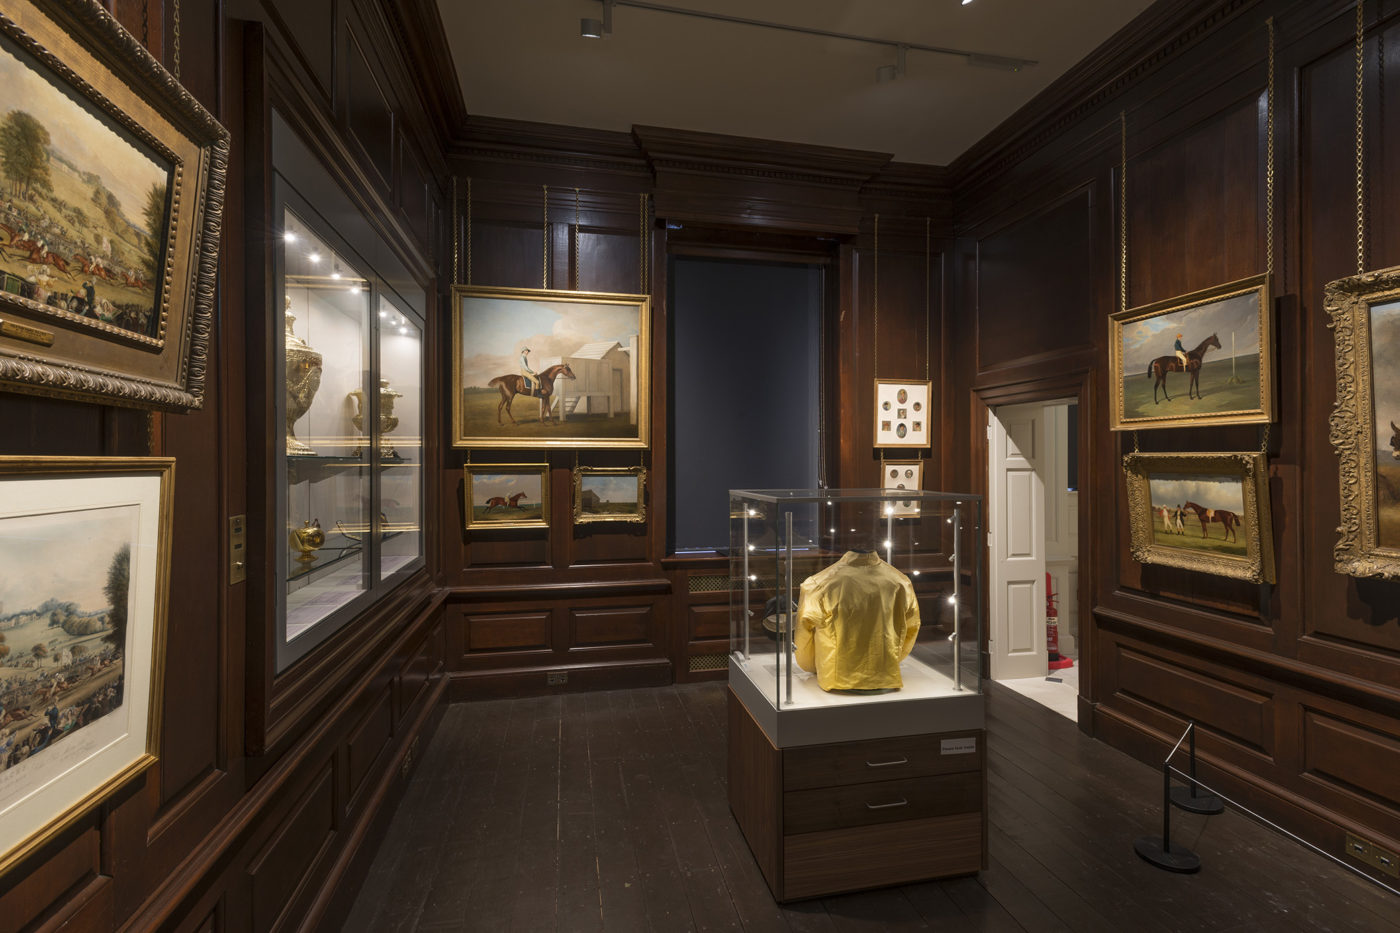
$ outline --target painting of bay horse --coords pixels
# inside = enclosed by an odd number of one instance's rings
[[[488,512],[495,508],[506,509],[521,509],[519,502],[528,494],[524,492],[517,492],[508,497],[498,496],[492,497],[487,499],[484,511]]]
[[[499,389],[501,400],[498,406],[498,424],[503,424],[502,414],[510,418],[512,424],[518,424],[511,411],[511,404],[517,395],[540,398],[541,402],[539,421],[543,423],[549,419],[552,406],[555,380],[559,378],[575,379],[575,374],[567,363],[559,363],[547,368],[537,376],[537,383],[532,392],[526,393],[524,378],[517,372],[494,377],[486,385]],[[558,418],[556,414],[553,418],[557,423]]]
[[[1224,509],[1211,509],[1188,500],[1183,507],[1196,513],[1202,529],[1202,537],[1209,537],[1209,525],[1213,523],[1221,523],[1223,531],[1222,540],[1234,540],[1238,543],[1238,537],[1235,529],[1239,523],[1239,516],[1234,512]]]
[[[1188,398],[1201,398],[1199,387],[1199,376],[1206,351],[1210,349],[1222,349],[1217,334],[1213,333],[1192,350],[1186,351],[1187,361],[1184,369],[1189,375]],[[1172,400],[1167,391],[1166,382],[1167,373],[1184,371],[1180,358],[1173,354],[1154,358],[1149,365],[1146,375],[1154,377],[1154,405],[1158,402],[1158,388],[1167,402]]]

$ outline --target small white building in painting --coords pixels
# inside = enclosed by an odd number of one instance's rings
[[[559,417],[564,420],[575,414],[613,414],[629,413],[631,422],[636,424],[637,414],[633,401],[637,392],[636,350],[638,337],[633,335],[626,346],[618,341],[597,341],[585,344],[561,360],[575,372],[575,380],[559,379],[555,386]]]

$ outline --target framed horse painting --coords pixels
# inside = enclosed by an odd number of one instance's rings
[[[1274,419],[1275,390],[1271,358],[1272,336],[1268,275],[1258,276],[1110,315],[1111,429],[1134,430],[1206,424],[1268,423]]]
[[[1333,281],[1325,287],[1325,308],[1330,314],[1335,337],[1336,403],[1330,419],[1330,439],[1340,459],[1340,538],[1334,549],[1335,570],[1350,576],[1400,579],[1400,368],[1395,361],[1400,360],[1400,266]]]
[[[647,470],[642,466],[619,467],[601,467],[579,466],[573,470],[573,519],[575,524],[603,522],[646,523],[645,493]]]
[[[1254,582],[1275,582],[1266,456],[1260,452],[1231,453],[1131,453],[1124,457],[1130,515],[1132,557],[1141,563],[1171,566]]]
[[[650,441],[650,301],[648,296],[564,291],[456,286],[453,290],[453,353],[452,362],[453,446],[479,448],[646,448]]]
[[[5,184],[0,196],[0,388],[133,407],[188,411],[202,405],[229,148],[229,133],[95,0],[13,0],[0,18],[0,154]]]
[[[541,528],[549,528],[549,464],[468,464],[464,466],[464,486],[465,526],[466,530]]]

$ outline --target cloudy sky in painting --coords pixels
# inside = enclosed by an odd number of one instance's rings
[[[603,502],[637,502],[637,476],[589,475],[584,475],[581,479],[581,489],[595,492]]]
[[[105,609],[107,602],[103,589],[113,556],[122,543],[135,543],[139,509],[133,505],[64,513],[9,517],[0,520],[0,615],[35,608],[51,597],[76,603],[83,612]]]
[[[521,492],[527,493],[523,502],[536,503],[540,502],[541,473],[475,473],[472,477],[472,494],[474,506],[484,506],[489,499],[498,496],[507,498],[513,494]]]
[[[1172,474],[1157,476],[1149,474],[1152,506],[1178,506],[1191,501],[1208,508],[1228,510],[1243,516],[1242,480],[1237,477],[1221,477],[1212,475]]]
[[[125,217],[139,226],[143,225],[142,209],[151,184],[167,184],[167,172],[146,154],[137,149],[107,125],[15,55],[10,43],[2,42],[0,51],[0,119],[15,109],[26,111],[39,120],[50,133],[52,149],[81,169],[97,174],[119,200]],[[90,210],[90,203],[77,206]]]
[[[637,306],[620,306],[562,301],[536,301],[511,298],[471,297],[465,299],[463,335],[462,387],[485,386],[493,377],[520,372],[520,350],[529,346],[532,369],[542,371],[546,361],[555,362],[574,353],[585,344],[602,340],[617,341],[627,348],[629,338],[640,331]]]
[[[1372,383],[1377,435],[1376,446],[1390,456],[1389,440],[1391,436],[1390,425],[1392,419],[1400,425],[1400,366],[1395,365],[1400,359],[1400,301],[1374,306],[1371,310]]]
[[[1246,294],[1181,311],[1158,315],[1150,318],[1125,324],[1122,329],[1124,376],[1146,372],[1151,361],[1157,357],[1174,355],[1174,343],[1179,332],[1183,345],[1189,352],[1213,333],[1217,334],[1222,351],[1209,350],[1205,358],[1208,363],[1216,359],[1229,359],[1231,355],[1231,337],[1233,333],[1237,353],[1241,356],[1257,354],[1259,341],[1259,318],[1256,292]]]

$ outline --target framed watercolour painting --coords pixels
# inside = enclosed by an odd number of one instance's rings
[[[1275,582],[1266,457],[1262,452],[1232,453],[1131,453],[1124,457],[1130,517],[1132,557],[1142,563],[1170,566],[1255,582]]]
[[[14,0],[0,17],[0,320],[0,386],[18,391],[137,407],[187,411],[202,405],[229,148],[229,133],[95,0]]]
[[[562,448],[648,447],[650,419],[650,300],[647,296],[563,291],[456,286],[453,290],[453,346],[452,369],[453,445],[457,447]]]
[[[615,468],[579,466],[575,468],[573,475],[573,517],[576,524],[596,522],[619,522],[642,523],[646,522],[645,495],[646,469],[640,466]]]
[[[1325,286],[1325,303],[1335,335],[1336,404],[1330,419],[1330,439],[1339,456],[1341,536],[1334,549],[1335,570],[1350,576],[1400,579],[1400,361],[1400,267],[1337,280]]]
[[[163,676],[174,460],[162,458],[4,458],[0,458],[0,561],[6,569],[0,580],[0,876],[156,760]]]
[[[931,446],[930,414],[931,396],[931,382],[927,380],[889,380],[875,379],[875,416],[874,447],[893,447],[921,448]]]
[[[1273,420],[1275,392],[1271,360],[1272,336],[1268,276],[1258,276],[1110,315],[1111,429],[1132,430],[1207,424],[1267,423]]]
[[[467,464],[464,468],[466,519],[466,530],[536,528],[549,527],[548,481],[549,467],[546,463],[533,464]]]
[[[922,489],[923,460],[898,461],[882,460],[882,488],[886,490]],[[907,517],[920,515],[919,503],[907,500],[887,503],[887,507],[893,509],[892,514],[896,517]]]

